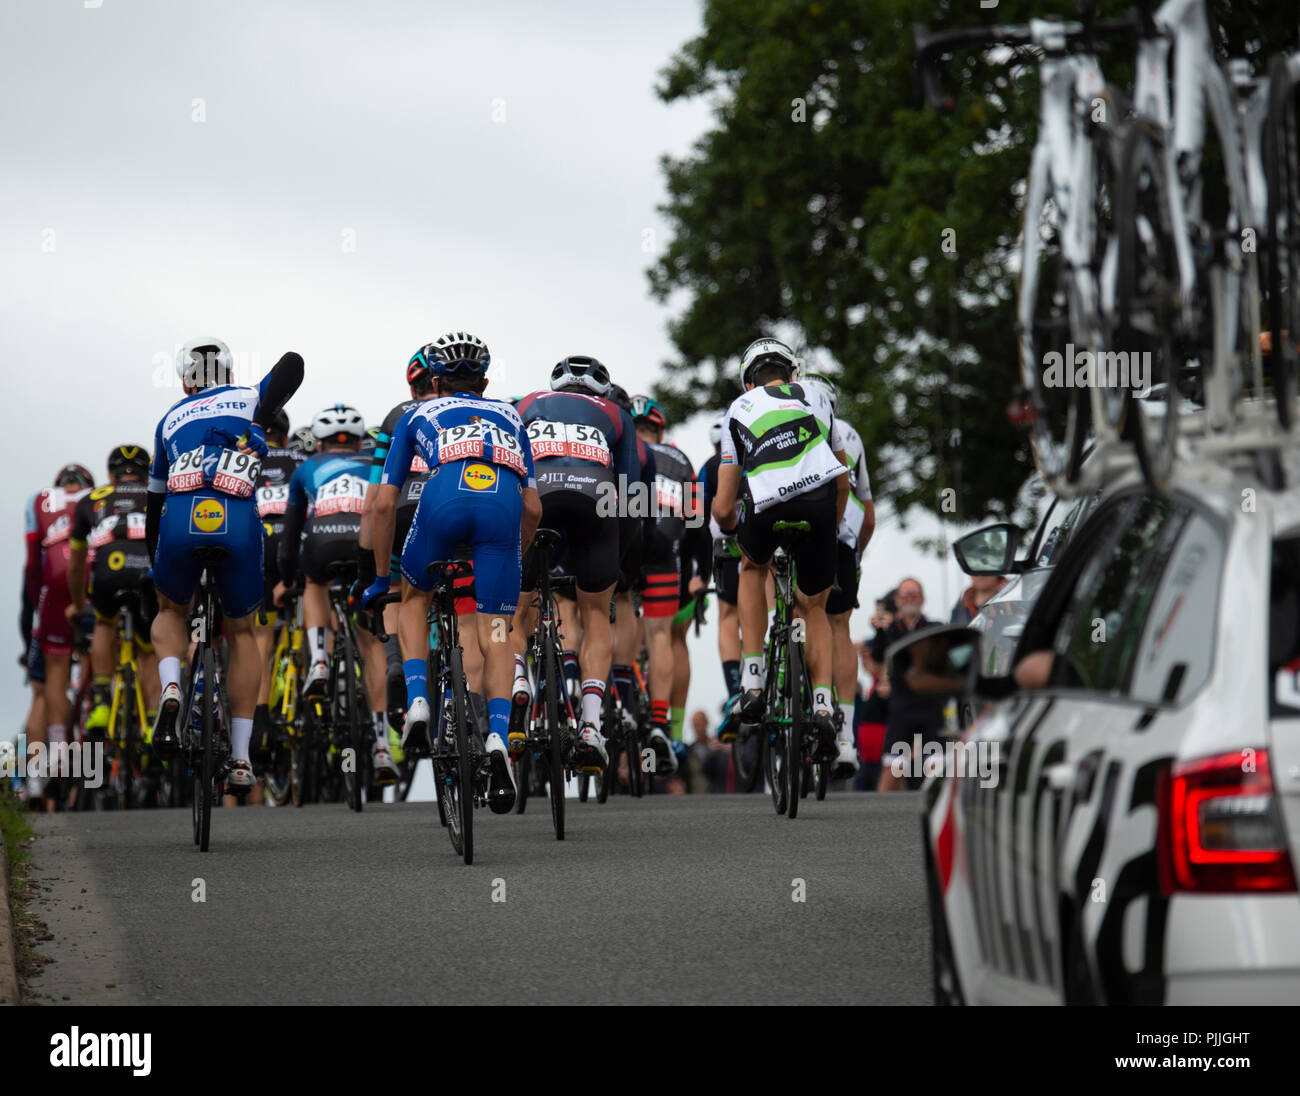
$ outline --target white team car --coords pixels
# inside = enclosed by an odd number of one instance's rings
[[[923,787],[924,855],[932,920],[935,994],[938,1003],[1300,1003],[1300,903],[1295,872],[1300,846],[1300,460],[1290,453],[1284,475],[1273,457],[1198,460],[1178,470],[1168,497],[1151,494],[1134,472],[1111,483],[1052,569],[1017,642],[1015,664],[1040,670],[1042,687],[1018,688],[1011,677],[981,678],[980,632],[949,625],[904,641],[891,651],[893,680],[908,675],[919,691],[972,693],[977,717],[948,756],[947,775],[931,775]],[[990,532],[980,573],[1006,573],[1006,538]]]

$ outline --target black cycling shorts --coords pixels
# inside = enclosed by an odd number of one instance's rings
[[[644,555],[643,522],[629,523],[629,531],[620,561],[616,589],[617,593],[627,593],[635,586],[642,572]]]
[[[128,595],[128,607],[131,617],[135,641],[142,650],[151,651],[151,630],[153,619],[152,607],[155,603],[153,598],[146,599],[141,596],[140,586],[143,579],[143,572],[122,571],[119,575],[97,576],[89,593],[89,601],[98,622],[107,624],[116,621],[120,605],[119,594]]]
[[[738,588],[740,561],[729,555],[724,561],[714,563],[713,579],[719,601],[734,607],[738,601]]]
[[[837,561],[835,583],[828,598],[826,610],[829,614],[837,614],[849,612],[858,606],[857,596],[859,583],[859,576],[857,555],[853,547],[841,541],[837,541]]]
[[[328,570],[332,564],[340,562],[356,563],[358,554],[358,542],[360,527],[360,516],[353,514],[340,514],[312,520],[302,543],[301,556],[301,569],[309,581],[324,585],[330,584],[334,580]]]
[[[540,527],[552,529],[560,534],[560,542],[552,556],[552,565],[575,577],[578,589],[591,594],[615,585],[619,574],[619,529],[609,516],[599,514],[597,498],[579,492],[560,489],[541,495],[542,513]],[[522,560],[521,591],[532,592],[537,586],[540,557],[531,547]]]
[[[774,524],[781,521],[806,521],[811,529],[794,542],[790,552],[795,564],[798,589],[806,595],[816,595],[828,589],[832,584],[836,570],[837,558],[835,548],[837,544],[836,486],[832,481],[812,491],[778,503],[757,514],[746,513],[738,527],[737,542],[746,556],[757,564],[767,564],[780,543],[773,531]]]

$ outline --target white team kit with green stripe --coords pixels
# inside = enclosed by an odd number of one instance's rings
[[[844,436],[828,400],[814,387],[803,388],[797,381],[777,386],[758,386],[738,397],[728,409],[722,430],[720,466],[738,465],[744,474],[745,488],[755,513],[816,489],[849,471],[834,454],[844,449]]]
[[[870,481],[865,459],[865,451],[860,436],[854,428],[843,420],[837,420],[836,424],[842,438],[850,475],[851,490],[837,534],[838,540],[855,548],[865,517],[865,503],[872,500]]]

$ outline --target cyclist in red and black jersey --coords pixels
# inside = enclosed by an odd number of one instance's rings
[[[627,487],[641,478],[634,425],[628,413],[607,398],[612,386],[607,367],[592,357],[572,356],[556,364],[551,375],[551,391],[537,391],[521,399],[516,409],[528,431],[543,511],[540,525],[556,530],[562,539],[554,562],[575,577],[583,638],[579,661],[582,680],[580,768],[604,767],[608,760],[601,731],[601,708],[611,665],[612,643],[609,609],[619,570],[620,550],[630,532],[626,503]],[[526,638],[532,631],[530,599],[522,599],[512,633],[516,655],[516,705],[529,694],[524,664]],[[524,559],[521,589],[529,593],[536,588],[539,557],[531,550]]]
[[[36,624],[32,639],[43,661],[45,705],[44,720],[29,728],[28,746],[37,742],[55,745],[66,741],[69,712],[68,689],[73,641],[73,626],[67,611],[69,606],[68,569],[73,512],[78,502],[94,485],[93,477],[82,465],[66,465],[56,476],[54,487],[43,490],[32,498],[26,517],[26,555],[24,575],[26,597],[35,608]],[[29,771],[28,783],[29,801],[34,801],[43,795],[42,777]],[[54,810],[54,800],[46,800],[46,810]]]
[[[687,505],[694,505],[695,475],[690,462],[678,448],[663,441],[666,418],[658,402],[641,394],[632,398],[632,414],[639,438],[650,449],[654,462],[654,477],[647,507],[654,520],[642,567],[643,583],[642,611],[649,659],[652,730],[648,740],[658,756],[660,771],[676,772],[677,759],[670,740],[680,737],[686,695],[689,685],[689,657],[685,642],[685,624],[674,630],[672,620],[681,605],[681,543],[686,531]]]

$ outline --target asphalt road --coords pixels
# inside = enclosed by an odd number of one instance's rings
[[[928,1004],[929,947],[915,794],[831,794],[823,804],[806,799],[795,822],[776,816],[768,796],[659,796],[583,804],[570,800],[566,841],[555,841],[545,801],[532,800],[523,816],[475,813],[476,861],[466,868],[454,854],[432,804],[379,805],[355,817],[343,805],[219,810],[213,817],[212,851],[202,855],[192,843],[189,811],[65,814],[39,818],[33,856],[37,911],[53,934],[43,951],[52,960],[32,987],[42,1003],[380,1003]]]

